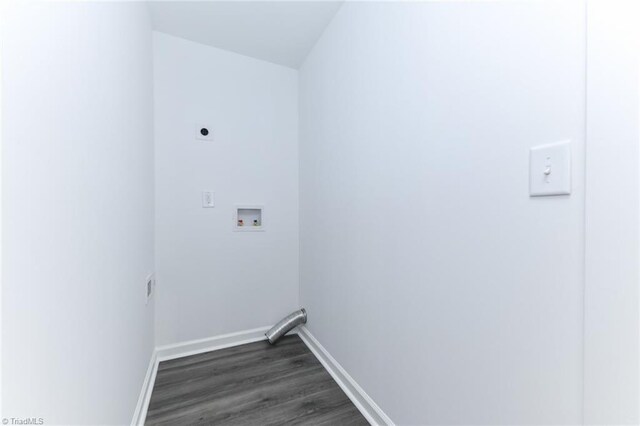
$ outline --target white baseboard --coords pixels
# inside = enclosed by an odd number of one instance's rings
[[[151,396],[157,373],[159,363],[164,361],[241,345],[267,339],[264,333],[271,327],[261,327],[259,328],[221,335],[210,338],[201,339],[157,347],[152,355],[131,424],[137,426],[142,426],[145,421]]]
[[[156,347],[156,351],[159,361],[163,361],[231,347],[263,340],[266,339],[265,333],[271,327],[263,327],[231,333],[203,339],[193,340],[170,345]]]
[[[131,424],[132,426],[143,425],[146,415],[157,371],[158,364],[156,351],[154,350],[151,356],[149,364],[143,383],[142,387],[134,413]]]
[[[395,425],[392,421],[372,399],[366,393],[358,384],[315,338],[305,326],[300,326],[297,333],[303,341],[330,374],[336,382],[368,421],[373,425]]]

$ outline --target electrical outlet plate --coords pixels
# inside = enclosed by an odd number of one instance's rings
[[[145,282],[146,302],[145,304],[148,304],[153,295],[155,288],[155,278],[154,274],[150,274],[147,278]]]
[[[541,196],[568,195],[571,193],[571,146],[570,141],[563,141],[557,143],[539,146],[531,148],[530,153],[530,196],[536,197]]]
[[[213,208],[214,206],[214,193],[211,191],[203,191],[202,194],[202,207],[205,208]]]

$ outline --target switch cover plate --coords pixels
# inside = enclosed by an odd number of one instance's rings
[[[537,146],[530,149],[530,196],[542,196],[569,195],[571,192],[571,145],[569,140],[546,145]]]

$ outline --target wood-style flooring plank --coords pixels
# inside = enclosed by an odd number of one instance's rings
[[[285,337],[273,346],[264,341],[162,362],[159,365],[145,424],[150,426],[177,425],[368,425],[366,420],[297,335]]]

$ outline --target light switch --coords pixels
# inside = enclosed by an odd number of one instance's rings
[[[205,208],[210,208],[214,207],[214,193],[210,191],[203,191],[202,194],[202,207]]]
[[[539,146],[531,148],[530,153],[530,196],[539,196],[566,195],[571,194],[571,155],[570,140],[557,143]]]

